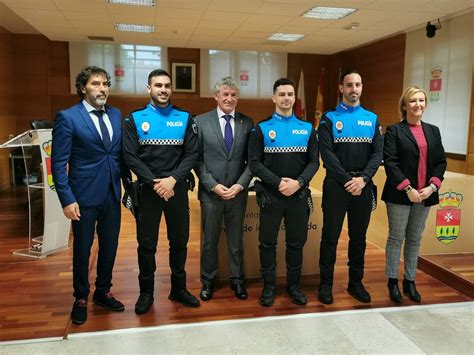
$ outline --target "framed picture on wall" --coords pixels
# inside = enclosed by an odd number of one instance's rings
[[[196,64],[192,63],[171,63],[172,67],[172,90],[175,92],[189,92],[193,93],[196,92]]]

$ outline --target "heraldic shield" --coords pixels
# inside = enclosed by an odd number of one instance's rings
[[[463,195],[454,192],[450,191],[439,195],[439,206],[442,208],[437,210],[436,227],[436,236],[439,241],[445,244],[453,243],[459,236],[461,220],[461,209],[458,208],[463,199]]]

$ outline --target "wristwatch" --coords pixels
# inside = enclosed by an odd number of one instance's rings
[[[408,185],[403,189],[406,194],[408,194],[412,189],[411,185]]]
[[[430,186],[434,193],[435,192],[439,189],[437,187],[434,183],[431,183]]]

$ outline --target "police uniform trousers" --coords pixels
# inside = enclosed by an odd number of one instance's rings
[[[241,284],[244,282],[243,259],[243,225],[247,202],[248,191],[244,190],[235,196],[235,198],[228,200],[218,199],[210,201],[201,201],[201,222],[203,233],[203,242],[201,250],[201,281],[203,285],[208,284],[213,284],[218,270],[218,257],[219,239],[222,229],[222,221],[224,221],[228,247],[228,255],[230,270],[230,280],[231,284]]]
[[[331,177],[326,177],[323,183],[322,210],[323,212],[323,224],[320,251],[320,258],[319,262],[320,270],[320,285],[333,286],[333,281],[334,267],[336,259],[337,245],[346,213],[348,220],[349,248],[348,247],[349,286],[357,286],[361,284],[364,271],[364,260],[366,245],[366,233],[370,219],[372,208],[372,190],[373,184],[371,180],[364,188],[360,196],[354,196],[347,192],[343,186]]]
[[[139,210],[137,222],[137,229],[139,276],[140,293],[154,293],[154,274],[156,270],[156,262],[155,257],[157,249],[158,235],[162,213],[164,213],[167,229],[167,233],[169,244],[169,264],[171,271],[171,288],[175,292],[186,288],[186,280],[185,265],[187,254],[187,245],[189,237],[189,209],[188,190],[186,184],[178,182],[174,188],[174,196],[167,201],[162,198],[148,185],[143,185],[139,202]]]
[[[310,196],[310,189],[296,192],[293,196],[287,197],[276,196],[270,192],[265,192],[270,200],[271,204],[260,209],[259,246],[261,270],[264,281],[270,280],[273,284],[276,270],[276,250],[278,234],[281,224],[282,218],[284,222],[286,250],[285,254],[287,273],[287,286],[291,286],[299,284],[303,258],[303,248],[306,241],[308,232],[307,227],[309,219],[309,210],[307,198]]]
[[[108,192],[104,201],[100,205],[92,206],[79,206],[81,215],[79,221],[72,220],[72,226],[74,238],[73,245],[73,279],[74,297],[77,299],[87,299],[90,291],[89,276],[89,260],[91,247],[93,243],[95,230],[97,231],[98,243],[97,274],[95,284],[95,292],[99,294],[104,294],[110,291],[112,284],[112,273],[117,251],[121,219],[121,209],[120,202],[116,197],[111,183]]]

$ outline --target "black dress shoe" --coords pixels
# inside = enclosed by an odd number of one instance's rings
[[[79,325],[85,323],[87,319],[87,301],[84,299],[79,299],[74,302],[73,307],[71,313],[71,318],[72,322]]]
[[[367,303],[371,302],[371,297],[370,295],[362,284],[355,286],[351,286],[347,288],[348,293],[357,300],[363,303]]]
[[[404,279],[403,282],[403,293],[408,296],[409,299],[413,301],[418,303],[421,301],[421,297],[416,288],[415,282]]]
[[[152,306],[154,301],[153,293],[149,293],[143,292],[144,293],[140,293],[139,297],[135,305],[135,313],[138,314],[144,314],[148,312]]]
[[[196,307],[200,306],[200,304],[199,300],[186,289],[181,289],[183,290],[175,291],[171,290],[169,297],[168,297],[170,300],[178,302],[185,306],[190,307]]]
[[[389,281],[389,282],[387,285],[389,291],[390,299],[394,302],[398,304],[401,304],[402,302],[402,298],[398,285],[398,283]]]
[[[297,305],[306,305],[307,303],[307,299],[306,295],[302,292],[299,286],[294,286],[290,287],[287,287],[286,290],[292,301],[294,303]]]
[[[264,287],[260,298],[259,301],[260,304],[265,307],[269,307],[273,305],[276,295],[276,286],[273,284],[269,285],[264,285]]]
[[[332,288],[331,286],[324,285],[320,285],[318,289],[318,299],[321,303],[326,304],[331,304],[333,303],[333,299]]]
[[[108,292],[104,294],[94,293],[93,298],[92,300],[95,305],[98,305],[103,307],[107,310],[112,311],[124,311],[125,307],[124,306],[121,302],[114,298],[112,292]]]
[[[214,289],[212,285],[208,284],[204,284],[206,285],[203,285],[201,290],[200,292],[200,296],[201,300],[206,301],[211,300],[213,296]]]
[[[239,299],[244,300],[248,298],[248,294],[246,288],[243,284],[231,284],[231,288],[234,292],[235,296]]]

